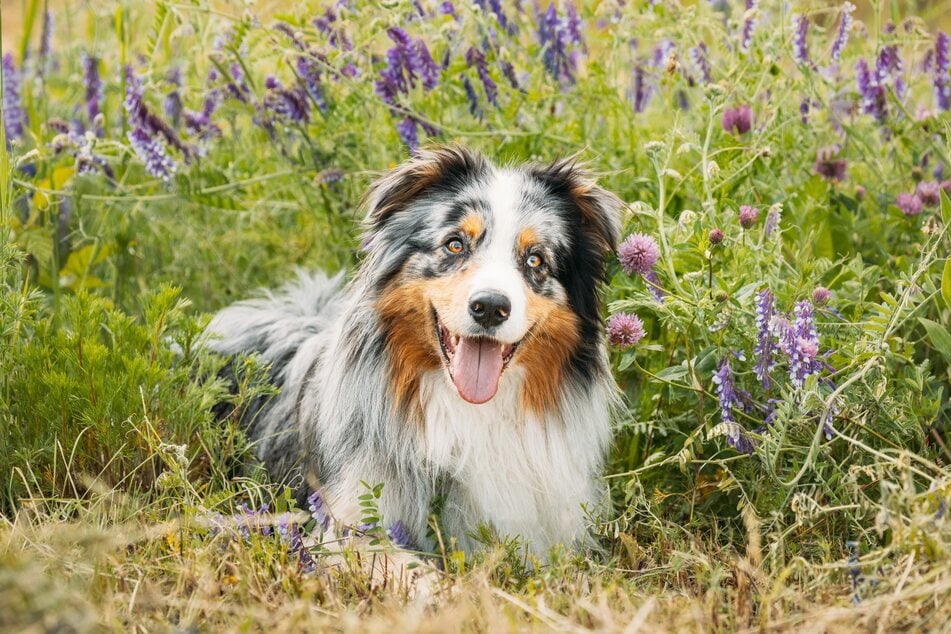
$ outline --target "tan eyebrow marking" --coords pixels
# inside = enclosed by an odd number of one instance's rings
[[[470,212],[464,216],[460,223],[460,229],[469,236],[470,239],[475,239],[482,233],[484,226],[483,221],[480,215],[476,213]]]
[[[519,233],[517,244],[519,252],[524,252],[539,242],[538,236],[533,228],[526,228]]]

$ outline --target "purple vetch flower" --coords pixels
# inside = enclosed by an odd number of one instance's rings
[[[931,207],[936,206],[940,204],[940,195],[941,185],[936,181],[922,181],[917,184],[916,193],[924,206]]]
[[[618,257],[624,271],[630,275],[636,274],[645,275],[652,270],[659,258],[660,254],[659,248],[655,239],[647,234],[635,233],[628,236],[618,249]]]
[[[809,300],[801,300],[794,306],[794,320],[791,324],[788,319],[777,316],[772,319],[771,330],[778,340],[778,347],[787,357],[789,364],[789,374],[792,385],[797,388],[803,388],[808,377],[819,372],[823,367],[822,361],[817,358],[819,349],[819,342],[814,320],[813,307]]]
[[[759,210],[756,208],[749,205],[742,205],[739,209],[739,222],[744,229],[748,229],[754,225],[757,221],[759,216]]]
[[[652,87],[649,82],[645,68],[639,63],[634,66],[633,77],[632,95],[634,103],[634,109],[636,113],[643,112],[646,108],[652,95],[653,91]]]
[[[6,53],[2,58],[3,80],[2,84],[3,92],[3,124],[5,128],[5,135],[8,142],[22,138],[25,129],[27,125],[27,117],[20,102],[21,77],[15,65],[12,53]]]
[[[711,81],[712,75],[707,46],[702,42],[690,49],[689,52],[690,59],[696,71],[699,75],[703,84],[707,84]]]
[[[50,10],[46,9],[44,13],[38,55],[37,71],[40,77],[44,77],[52,50],[53,15]]]
[[[400,138],[407,147],[412,151],[419,147],[418,130],[417,121],[412,117],[405,117],[397,126],[397,130]]]
[[[509,20],[502,7],[501,0],[474,0],[474,4],[484,12],[491,14],[505,31],[511,35],[515,34],[517,30],[515,24]]]
[[[455,8],[451,1],[445,1],[440,3],[439,8],[440,13],[456,18],[457,16]]]
[[[869,69],[867,62],[863,59],[856,64],[856,83],[861,99],[861,108],[864,113],[873,115],[881,123],[886,119],[886,95],[885,88],[879,84],[878,80]]]
[[[853,22],[852,12],[855,12],[855,5],[850,2],[845,2],[842,7],[842,11],[835,39],[832,46],[830,56],[833,64],[838,64],[841,58],[841,55],[848,41]]]
[[[168,72],[167,79],[173,86],[172,90],[168,93],[163,101],[163,113],[174,128],[178,128],[180,123],[183,109],[183,105],[179,91],[181,84],[181,73],[180,69],[176,67]]]
[[[302,87],[313,102],[321,111],[326,111],[328,106],[325,98],[321,80],[322,70],[316,53],[299,56],[295,63],[295,67],[299,81]]]
[[[251,508],[246,504],[241,504],[237,506],[241,513],[237,516],[232,518],[233,522],[237,525],[238,534],[245,540],[249,539],[252,534],[259,534],[263,536],[270,536],[272,528],[268,525],[262,524],[260,516],[267,513],[269,508],[269,504],[264,504],[257,510]]]
[[[778,227],[781,219],[782,211],[782,207],[781,203],[776,203],[769,207],[764,225],[764,234],[767,239],[769,239],[771,235]]]
[[[130,127],[154,138],[156,142],[162,144],[156,137],[161,135],[165,142],[179,150],[187,161],[191,156],[192,152],[179,138],[173,129],[163,120],[149,109],[143,99],[143,90],[139,79],[132,70],[131,66],[125,66],[126,93],[123,105],[127,114]],[[137,135],[140,146],[142,141],[141,135]],[[162,154],[167,154],[164,150]]]
[[[100,112],[100,103],[103,97],[103,88],[99,70],[100,58],[84,53],[81,62],[85,87],[85,99],[88,122],[91,126]],[[101,136],[101,131],[97,131],[97,135]]]
[[[749,104],[742,104],[736,107],[726,109],[722,117],[722,126],[725,131],[738,135],[744,134],[750,130],[752,125],[752,113]]]
[[[800,102],[799,110],[801,117],[800,116],[801,121],[804,125],[808,124],[810,108],[810,101],[807,97]]]
[[[305,50],[305,43],[300,39],[299,34],[292,26],[282,21],[278,21],[273,26],[274,29],[282,33],[289,38],[296,48],[300,50]]]
[[[230,74],[230,80],[226,85],[227,90],[231,97],[243,103],[247,103],[251,92],[250,89],[244,80],[244,73],[241,65],[237,62],[233,62],[230,66],[229,70]]]
[[[794,18],[794,27],[795,33],[793,41],[793,57],[798,64],[810,66],[811,62],[809,54],[807,38],[809,27],[809,23],[808,18],[804,15],[799,15]]]
[[[951,108],[951,83],[949,83],[949,71],[951,71],[951,53],[949,53],[949,44],[951,44],[951,38],[945,32],[939,32],[937,36],[934,51],[934,78],[933,82],[936,106],[942,111],[946,111]]]
[[[127,133],[128,138],[131,146],[144,164],[146,169],[151,175],[168,183],[173,175],[177,171],[178,165],[168,154],[166,146],[147,132],[143,127],[137,126]]]
[[[744,53],[748,52],[752,43],[752,39],[756,24],[758,0],[745,0],[745,8],[744,19],[741,36],[740,50]]]
[[[727,440],[729,444],[739,451],[751,454],[753,450],[753,444],[736,422],[734,416],[734,407],[743,407],[736,390],[731,364],[728,356],[724,356],[720,362],[713,377],[714,390],[718,397],[722,422],[729,425]]]
[[[923,207],[922,199],[916,193],[900,193],[896,198],[896,206],[899,207],[906,217],[912,217],[921,214]]]
[[[563,83],[574,83],[578,52],[574,47],[583,47],[582,24],[572,4],[567,3],[566,18],[559,17],[555,3],[551,2],[545,12],[538,16],[538,33],[539,41],[543,49],[543,61],[546,69],[557,80]]]
[[[812,293],[812,301],[815,306],[824,306],[829,302],[832,296],[832,292],[827,288],[822,286],[817,286]]]
[[[516,90],[521,90],[520,84],[516,75],[515,69],[511,62],[504,60],[498,61],[504,77],[508,80],[512,88]]]
[[[498,92],[497,86],[490,76],[487,63],[484,54],[474,47],[470,47],[466,54],[466,62],[469,67],[475,67],[480,79],[488,102],[495,106],[498,106],[497,96]]]
[[[479,105],[479,99],[475,89],[472,83],[468,77],[463,76],[462,79],[463,86],[466,93],[470,114],[476,117],[481,117],[481,111]]]
[[[307,500],[309,509],[321,532],[325,532],[330,529],[332,521],[332,517],[325,501],[322,491],[318,489],[311,493]]]
[[[635,345],[645,336],[645,332],[642,320],[636,315],[624,313],[618,313],[611,316],[608,321],[607,326],[608,341],[613,345],[620,347],[630,347]]]
[[[771,290],[767,288],[759,292],[756,297],[756,316],[757,338],[753,353],[756,360],[754,371],[755,375],[761,382],[764,389],[769,389],[770,383],[770,373],[775,367],[773,352],[775,347],[770,328],[771,323],[775,314],[775,299]]]
[[[296,124],[305,124],[309,122],[311,110],[306,92],[301,87],[287,88],[274,76],[268,76],[265,81],[266,93],[264,99],[265,108],[280,117]]]
[[[814,168],[816,173],[827,179],[835,181],[843,181],[846,175],[847,162],[837,156],[840,150],[838,146],[828,146],[818,150]]]
[[[401,520],[398,521],[386,530],[387,536],[394,545],[405,550],[419,550],[408,530]]]

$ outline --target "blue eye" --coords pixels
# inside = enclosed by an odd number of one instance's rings
[[[530,254],[526,259],[525,263],[529,268],[536,269],[544,264],[544,260],[540,255],[536,254]]]

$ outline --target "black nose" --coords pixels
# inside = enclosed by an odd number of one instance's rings
[[[506,296],[496,292],[479,292],[470,299],[469,312],[473,319],[484,328],[493,328],[503,323],[509,317],[511,310],[511,302]]]

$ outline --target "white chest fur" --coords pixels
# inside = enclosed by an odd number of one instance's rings
[[[438,471],[449,475],[453,482],[443,519],[449,529],[458,536],[482,522],[490,524],[502,535],[521,535],[532,543],[536,552],[543,554],[554,543],[570,543],[583,537],[585,521],[584,507],[596,503],[599,491],[598,478],[604,447],[609,434],[607,399],[596,400],[589,394],[562,412],[553,412],[544,419],[534,416],[521,416],[521,386],[525,376],[517,366],[507,369],[494,399],[482,405],[469,404],[460,398],[442,369],[426,374],[421,381],[420,395],[425,406],[425,449],[427,461]]]

